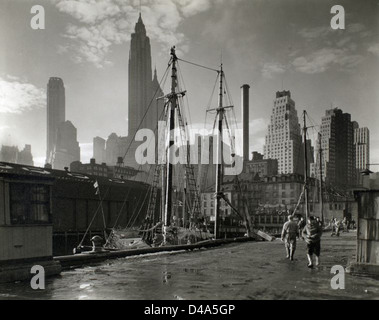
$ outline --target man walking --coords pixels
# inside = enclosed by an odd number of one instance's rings
[[[281,237],[281,240],[285,242],[286,253],[287,255],[287,259],[294,260],[294,255],[296,248],[296,240],[298,236],[299,229],[297,223],[293,221],[293,216],[289,214],[288,219],[288,220],[283,226]]]
[[[313,267],[313,259],[312,261],[313,254],[315,254],[316,260],[316,266],[320,265],[320,252],[321,248],[320,244],[321,240],[322,230],[321,226],[313,216],[310,216],[308,219],[307,224],[302,233],[303,237],[307,244],[307,249],[308,267],[311,268]]]

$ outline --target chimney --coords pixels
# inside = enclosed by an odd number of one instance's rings
[[[250,86],[246,84],[241,87],[241,108],[242,112],[243,134],[243,160],[245,161],[249,161],[249,92]]]
[[[123,161],[123,157],[118,157],[117,160],[117,166],[123,166],[124,162]]]

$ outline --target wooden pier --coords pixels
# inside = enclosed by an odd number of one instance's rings
[[[97,252],[91,252],[74,255],[54,257],[54,260],[60,263],[62,270],[66,270],[85,266],[102,262],[107,260],[149,254],[166,252],[193,251],[191,250],[216,247],[228,244],[254,241],[254,238],[242,237],[243,238],[224,239],[203,241],[195,244],[156,247],[137,249]]]

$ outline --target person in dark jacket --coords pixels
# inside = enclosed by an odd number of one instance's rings
[[[321,238],[322,234],[322,229],[320,225],[314,217],[310,216],[308,219],[306,227],[303,230],[302,235],[307,244],[307,249],[308,267],[311,268],[313,267],[313,262],[312,258],[314,253],[316,260],[316,266],[320,265]]]
[[[302,236],[302,232],[305,226],[306,226],[306,222],[303,217],[300,217],[300,219],[298,223],[299,233],[299,238],[303,237]]]

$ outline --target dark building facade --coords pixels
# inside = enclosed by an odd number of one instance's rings
[[[351,115],[337,108],[329,110],[327,110],[326,115],[322,118],[321,133],[321,139],[323,166],[323,176],[326,183],[338,187],[344,188],[354,186],[357,180],[356,159],[356,152],[354,144],[354,126],[351,120]],[[315,167],[318,168],[319,164]]]
[[[113,178],[124,180],[132,179],[134,177],[138,174],[138,171],[131,167],[126,167],[122,162],[122,158],[120,158],[116,166],[109,166],[105,163],[100,163],[102,164],[96,163],[96,159],[91,159],[89,164],[84,164],[79,161],[76,161],[70,164],[70,171],[77,173],[82,173],[95,176]]]
[[[261,177],[277,175],[278,173],[278,160],[276,159],[264,159],[263,155],[257,152],[253,152],[252,159],[253,160],[245,162],[245,172],[248,172],[254,175],[257,175]]]

